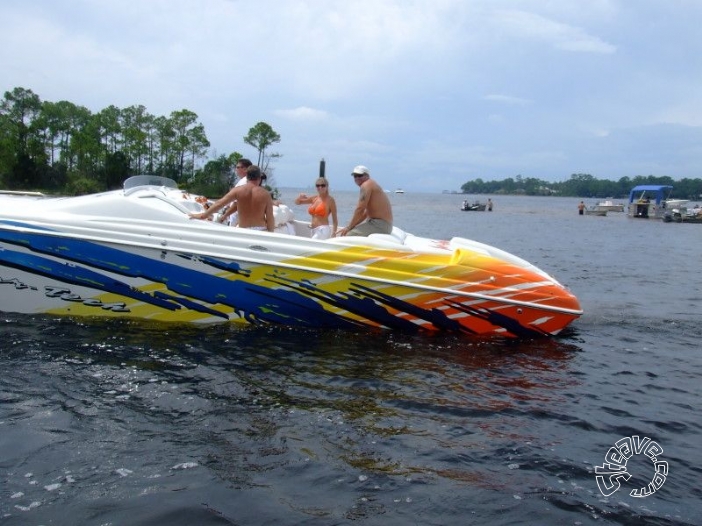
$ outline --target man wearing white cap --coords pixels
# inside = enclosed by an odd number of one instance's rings
[[[391,204],[386,194],[378,184],[370,178],[369,170],[365,166],[359,165],[354,168],[352,174],[355,182],[360,188],[360,196],[357,206],[347,227],[342,228],[337,231],[337,236],[353,235],[358,236],[367,236],[374,233],[390,234],[392,230],[393,218]]]

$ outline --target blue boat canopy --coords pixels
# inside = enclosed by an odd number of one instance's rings
[[[640,185],[633,188],[630,192],[629,199],[629,203],[632,203],[636,197],[636,199],[644,199],[651,196],[655,197],[655,202],[658,206],[666,197],[666,193],[669,194],[673,187],[669,185]]]

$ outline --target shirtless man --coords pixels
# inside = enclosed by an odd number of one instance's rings
[[[217,221],[220,223],[224,223],[233,226],[238,226],[238,214],[237,203],[235,200],[231,205],[226,208],[225,212],[218,217]],[[258,185],[264,187],[266,184],[267,176],[265,172],[261,172],[261,176]],[[245,167],[242,179],[245,185],[247,182],[246,171]],[[272,204],[276,205],[280,204],[279,202],[274,200]],[[242,186],[238,182],[236,186]]]
[[[247,183],[242,186],[237,186],[231,190],[224,196],[212,204],[210,208],[203,212],[190,214],[191,219],[206,219],[228,204],[236,201],[238,213],[238,224],[240,228],[246,228],[256,230],[266,230],[273,233],[275,225],[273,211],[273,202],[270,193],[260,185],[261,172],[257,166],[253,165],[247,168]]]
[[[360,165],[355,167],[352,173],[355,182],[360,188],[360,197],[356,208],[347,226],[338,230],[337,236],[367,236],[373,233],[391,234],[392,230],[393,216],[390,202],[386,194],[378,184],[370,178],[369,170],[364,166]]]

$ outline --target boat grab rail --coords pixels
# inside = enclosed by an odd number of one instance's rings
[[[26,191],[22,190],[18,191],[6,190],[0,190],[0,195],[20,196],[33,197],[47,197],[45,193],[34,191]]]

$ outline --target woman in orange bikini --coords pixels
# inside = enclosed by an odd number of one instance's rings
[[[329,194],[328,182],[325,177],[319,177],[315,184],[318,194],[317,196],[308,196],[302,192],[295,200],[296,205],[305,204],[309,204],[308,212],[311,217],[312,239],[329,239],[335,235],[338,226],[336,202]],[[330,214],[332,219],[332,225],[329,224],[329,218]]]

